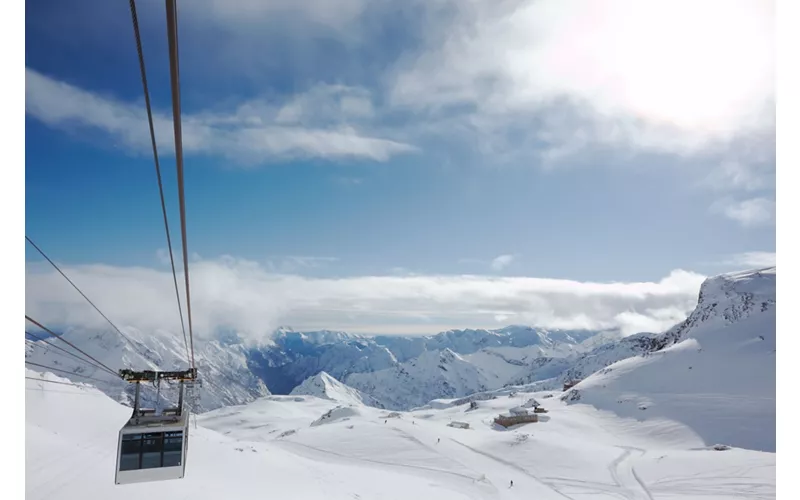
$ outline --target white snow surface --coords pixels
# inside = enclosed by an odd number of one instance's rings
[[[117,434],[131,411],[91,387],[65,386],[26,380],[26,498],[33,500],[84,500],[88,498],[113,498],[119,500],[150,498],[219,498],[376,499],[434,498],[439,499],[686,499],[775,498],[775,454],[735,448],[714,452],[685,424],[667,419],[642,422],[583,405],[569,405],[557,398],[545,399],[548,411],[539,422],[502,430],[492,424],[493,417],[533,398],[541,400],[543,393],[524,393],[482,402],[479,408],[465,413],[467,405],[400,413],[400,418],[389,418],[386,411],[361,405],[344,406],[335,401],[309,396],[266,396],[246,405],[223,408],[198,416],[190,431],[186,476],[181,480],[114,486],[114,470]],[[469,423],[470,430],[447,426],[454,421]],[[336,417],[315,425],[328,412]],[[66,381],[47,373],[48,380]],[[38,373],[28,370],[26,376],[39,377]]]

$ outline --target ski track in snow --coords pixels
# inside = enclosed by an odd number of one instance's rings
[[[392,467],[399,467],[415,469],[443,474],[447,474],[471,481],[477,480],[477,475],[475,477],[447,470],[408,464],[404,464],[382,461],[374,459],[369,459],[361,457],[355,457],[320,448],[297,442],[285,441],[293,446],[297,446],[313,450],[322,453],[354,461],[358,461],[387,466]]]
[[[538,484],[556,493],[560,496],[566,498],[571,498],[554,487],[543,481],[533,473],[518,465],[482,451],[476,449],[457,440],[450,438],[451,441],[477,454],[518,471],[532,479]]]
[[[463,490],[471,498],[488,498],[484,495],[481,495],[479,491],[470,491],[468,487],[475,487],[476,483],[481,477],[477,473],[473,476],[446,470],[410,464],[403,464],[359,457],[355,457],[300,443],[288,441],[283,441],[291,446],[297,446],[335,457],[342,458],[349,461],[360,462],[369,464],[422,471],[425,473],[432,473],[438,475],[444,474],[444,475],[456,477],[462,484],[455,485],[459,490]],[[490,498],[500,498],[497,496],[498,490],[494,484],[489,481],[489,485],[493,489],[495,494]],[[312,458],[314,455],[305,455]],[[294,453],[298,450],[290,450]],[[423,443],[417,440],[419,444]]]
[[[633,466],[629,464],[629,459],[633,451],[637,451],[644,457],[645,451],[637,448],[627,447],[619,447],[623,450],[622,454],[609,465],[608,469],[617,486],[627,492],[626,497],[631,500],[653,500],[652,494],[648,488],[637,475]]]

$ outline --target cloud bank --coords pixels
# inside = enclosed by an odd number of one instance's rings
[[[190,263],[193,319],[197,336],[207,336],[221,330],[235,330],[253,338],[262,337],[280,325],[289,325],[299,330],[336,329],[364,333],[432,333],[449,328],[499,327],[513,323],[555,328],[620,328],[624,334],[663,330],[682,320],[695,305],[703,276],[678,269],[657,282],[598,283],[524,277],[498,277],[467,275],[443,276],[370,276],[326,279],[274,273],[261,264],[232,257]],[[167,270],[103,265],[62,266],[66,274],[120,327],[135,327],[145,331],[165,330],[180,331],[171,274]],[[103,320],[54,270],[41,263],[27,263],[26,313],[46,325],[97,328],[107,327]]]

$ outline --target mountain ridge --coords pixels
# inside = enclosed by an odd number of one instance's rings
[[[618,339],[614,331],[559,330],[513,325],[493,330],[477,329],[449,330],[429,337],[369,336],[333,330],[298,332],[286,327],[279,328],[271,338],[248,342],[232,331],[211,340],[195,340],[197,365],[204,383],[193,401],[194,411],[205,411],[226,406],[243,404],[271,394],[288,394],[311,378],[322,373],[360,393],[366,400],[389,409],[405,409],[422,406],[435,399],[464,397],[509,386],[532,385],[542,390],[556,390],[566,381],[586,378],[592,374],[624,359],[664,349],[682,340],[687,332],[700,323],[728,324],[745,318],[757,311],[774,309],[775,297],[753,280],[758,276],[775,276],[775,267],[709,277],[700,287],[697,306],[682,322],[662,333],[641,333]],[[142,369],[185,369],[185,350],[181,339],[173,335],[148,335],[134,329],[125,330],[144,355],[134,351],[113,332],[68,330],[64,334],[109,366],[132,366]],[[76,381],[82,381],[81,375],[108,379],[104,373],[59,353],[42,342],[26,342],[26,360],[72,372]],[[100,389],[121,402],[130,400],[130,387],[122,386],[116,380],[99,383]],[[147,388],[145,398],[155,402],[155,391]]]

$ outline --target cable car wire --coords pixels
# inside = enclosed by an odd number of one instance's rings
[[[102,366],[96,364],[90,360],[82,358],[81,357],[58,346],[47,341],[47,340],[30,333],[26,331],[26,335],[30,335],[32,337],[52,347],[61,351],[66,354],[71,356],[79,361],[100,369],[104,370],[114,376],[118,378],[119,374],[108,370]],[[35,346],[40,347],[46,350],[47,348],[42,345],[27,339],[26,340]],[[57,352],[52,353],[63,356],[65,355]]]
[[[99,365],[103,367],[108,371],[109,371],[117,377],[122,378],[121,375],[118,374],[112,369],[87,353],[82,350],[67,340],[56,334],[44,326],[40,323],[26,315],[25,318],[29,321],[48,333],[54,337],[66,343]]]
[[[26,330],[25,334],[32,337],[37,340],[42,342],[57,350],[62,351],[67,354],[81,361],[90,365],[107,371],[103,366],[99,365],[88,359],[83,358],[52,343],[48,341],[44,338],[38,336]],[[34,345],[41,345],[27,339],[26,339]],[[118,373],[114,372],[108,372],[116,376],[118,376]]]
[[[67,358],[65,353],[53,351],[46,346],[42,344],[26,338],[25,342],[33,348],[41,349],[42,353],[46,355],[52,354],[54,356],[66,360]],[[81,358],[76,356],[77,360],[93,368],[98,368],[105,371],[105,369],[94,364]],[[53,358],[53,362],[56,364],[62,362]],[[70,363],[75,361],[70,359]]]
[[[25,364],[38,367],[57,372],[66,373],[64,374],[72,375],[89,379],[94,380],[100,382],[109,383],[112,381],[105,380],[90,376],[68,371],[69,370],[60,369],[29,361],[25,361]],[[122,382],[119,379],[115,382]]]
[[[150,134],[161,204],[167,241],[180,320],[187,357],[187,363],[191,363],[186,331],[181,304],[178,284],[170,233],[161,173],[153,122],[151,105],[146,74],[146,69],[140,33],[137,13],[135,4],[135,0],[129,0],[130,9],[138,56]]]
[[[176,156],[177,178],[179,197],[183,257],[187,312],[191,357],[191,367],[195,369],[191,307],[186,222],[182,138],[180,99],[180,87],[177,22],[177,8],[175,0],[165,0],[166,6],[169,55],[173,114],[174,141]]]
[[[107,316],[102,312],[58,266],[26,235],[25,237],[28,242],[51,264],[83,297],[116,331],[124,339],[140,354],[144,357],[147,358],[137,347],[135,343],[128,338]],[[27,315],[25,319],[29,319]],[[44,329],[40,324],[39,326]]]
[[[152,111],[146,77],[145,63],[134,0],[129,0],[145,99],[161,204],[181,325],[192,381],[197,379],[194,352],[189,273],[182,142],[180,111],[180,94],[177,31],[177,8],[175,0],[166,0],[167,22],[175,143],[185,287],[188,328],[188,343],[183,317],[163,187],[152,116]],[[120,444],[117,451],[117,463],[115,481],[116,485],[145,480],[159,480],[184,477],[189,429],[189,418],[185,419],[184,429],[174,433],[165,425],[166,420],[159,420],[156,427],[140,426],[138,418],[132,423],[132,418],[120,431]],[[159,431],[159,427],[169,430],[164,435],[178,434],[180,441],[174,441],[180,446],[177,464],[172,456],[169,464],[165,458],[167,439],[163,440],[160,463],[155,465],[161,468],[156,476],[142,476],[139,469],[143,468],[143,446],[139,458],[139,467],[122,466],[124,433],[133,434],[130,430],[139,431],[139,426],[147,432]],[[26,239],[137,352],[137,347],[66,275],[26,234]],[[119,382],[126,382],[125,369],[118,373],[62,337],[58,336],[38,322],[26,315],[26,320],[69,345],[105,370],[115,375],[115,379]],[[88,375],[79,374],[33,362],[25,361],[26,365],[42,368],[49,371],[63,373],[101,382],[108,382]],[[139,415],[140,389],[136,385],[134,416]],[[66,385],[77,385],[64,382],[52,381],[25,376],[29,380]],[[181,401],[183,401],[185,387],[182,380],[179,388]],[[65,350],[63,351],[86,363],[90,363]],[[178,414],[182,418],[183,404]],[[168,377],[170,372],[164,372]]]

